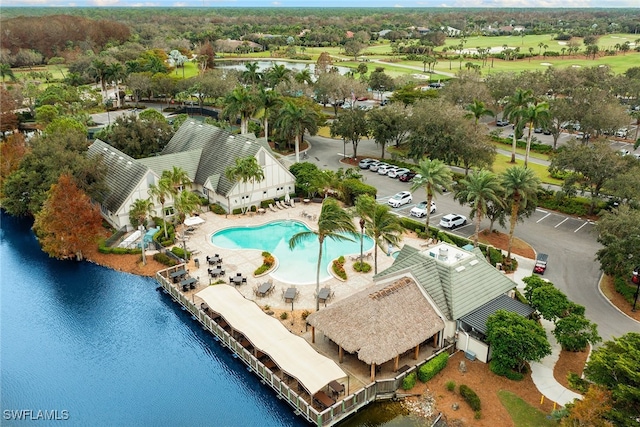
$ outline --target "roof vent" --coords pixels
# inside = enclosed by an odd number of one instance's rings
[[[131,161],[127,161],[127,165],[132,165],[132,162]]]
[[[438,259],[445,261],[448,259],[448,248],[440,248],[439,251]]]
[[[197,126],[202,128],[203,126],[204,125],[200,124]]]
[[[104,151],[108,151],[108,148],[106,147],[103,148]]]
[[[455,256],[456,260],[458,260],[462,259],[464,255],[461,253],[457,253]]]
[[[116,153],[112,151],[110,154],[113,155],[117,154]]]
[[[455,271],[458,272],[463,272],[461,271],[465,270],[465,267],[464,266],[460,266],[456,268]]]
[[[436,258],[436,254],[433,252],[429,252],[429,256],[433,258]]]
[[[473,266],[477,264],[478,264],[479,261],[475,259],[473,260],[471,260],[469,264],[469,265]]]
[[[195,122],[193,121],[190,122],[191,125],[195,125]]]
[[[123,160],[123,157],[121,156],[119,156],[118,160]]]

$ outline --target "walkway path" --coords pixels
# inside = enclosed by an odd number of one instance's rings
[[[534,383],[542,395],[559,405],[564,406],[568,403],[572,403],[574,399],[582,399],[581,395],[566,388],[555,380],[553,373],[554,367],[558,360],[560,355],[561,347],[557,342],[552,332],[554,326],[552,322],[542,319],[541,323],[545,330],[548,339],[552,349],[552,354],[544,358],[539,362],[531,362],[530,364],[532,371],[531,376]],[[514,255],[518,262],[518,269],[514,273],[509,275],[517,284],[520,291],[524,290],[525,284],[522,279],[531,275],[535,264],[535,260],[529,259]]]

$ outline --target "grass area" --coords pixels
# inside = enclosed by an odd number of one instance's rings
[[[555,421],[547,418],[546,414],[532,406],[516,395],[508,391],[502,390],[498,392],[498,396],[502,404],[508,411],[515,426],[518,427],[554,427],[559,424]]]
[[[550,161],[550,156],[547,154],[538,153],[530,150],[530,158],[534,158],[547,161]],[[512,147],[510,141],[509,145],[493,141],[494,148],[511,151]],[[518,154],[525,155],[526,151],[524,148],[516,147],[516,153]]]
[[[562,181],[551,177],[547,169],[547,166],[529,162],[527,167],[535,172],[535,175],[540,179],[543,184],[562,185]],[[524,166],[524,160],[516,159],[516,163],[514,164],[510,162],[510,156],[499,154],[498,153],[492,167],[492,171],[497,174],[500,174],[510,167],[516,165]]]

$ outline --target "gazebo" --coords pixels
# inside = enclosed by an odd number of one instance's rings
[[[312,342],[315,342],[315,332],[316,328],[339,346],[339,360],[342,364],[344,351],[357,354],[358,359],[371,366],[371,381],[375,380],[376,366],[394,359],[394,371],[398,370],[400,355],[413,348],[416,360],[422,343],[432,337],[437,343],[437,335],[444,329],[445,325],[442,315],[438,313],[423,290],[412,278],[405,276],[391,282],[378,283],[330,306],[308,316],[307,321],[312,327]]]

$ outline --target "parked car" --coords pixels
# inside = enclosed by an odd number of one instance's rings
[[[466,224],[467,223],[467,219],[465,216],[456,214],[447,214],[440,220],[439,225],[444,228],[453,229]]]
[[[401,191],[393,196],[390,200],[389,198],[388,205],[389,205],[394,208],[397,208],[401,206],[412,202],[412,196],[410,192],[408,191]]]
[[[388,170],[387,176],[391,178],[397,178],[407,172],[409,172],[409,169],[407,168],[396,168],[396,169],[389,171]]]
[[[410,214],[412,216],[419,218],[426,216],[427,212],[426,208],[427,206],[427,202],[423,201],[411,209]],[[436,210],[436,205],[435,201],[431,201],[430,213],[433,214]]]
[[[539,253],[536,258],[536,262],[534,268],[534,273],[541,274],[539,275],[544,275],[547,265],[548,255],[543,253]]]
[[[625,138],[626,138],[628,133],[628,129],[626,128],[622,128],[618,130],[615,135],[616,137]]]
[[[380,167],[383,166],[388,166],[388,164],[383,162],[374,163],[376,162],[374,162],[369,166],[369,170],[373,172],[377,172]]]
[[[359,167],[362,169],[367,169],[377,160],[369,158],[364,158],[366,159],[362,159],[359,163]]]
[[[416,175],[416,173],[412,171],[408,171],[398,177],[399,181],[404,182],[408,182],[412,180]]]
[[[546,128],[543,129],[543,134],[546,135],[550,135],[552,134],[551,130],[550,130]]]
[[[385,175],[390,171],[397,168],[396,166],[385,164],[387,165],[382,165],[378,167],[377,173],[381,175]]]
[[[626,156],[630,154],[630,151],[626,149],[621,149],[617,152],[622,156]]]
[[[538,134],[543,133],[543,128],[539,127],[535,128],[534,128],[533,132]]]
[[[504,127],[509,125],[510,124],[509,120],[504,119],[500,119],[496,121],[496,126],[500,127]]]

